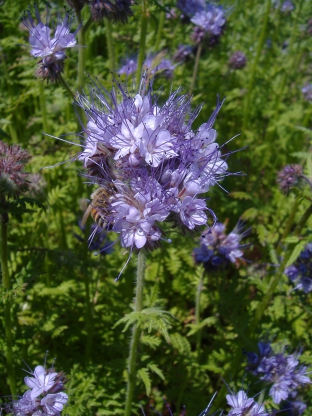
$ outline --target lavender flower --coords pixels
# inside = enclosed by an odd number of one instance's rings
[[[238,395],[232,394],[225,395],[229,406],[233,407],[227,416],[269,416],[265,409],[263,405],[258,405],[253,398],[248,398],[247,394],[241,389],[237,394]]]
[[[229,62],[230,69],[231,68],[235,70],[236,69],[241,69],[245,67],[247,62],[247,60],[246,56],[243,52],[239,51],[235,51],[231,56]]]
[[[299,364],[300,353],[298,353],[287,355],[284,352],[275,354],[272,351],[269,344],[265,343],[259,343],[260,355],[258,362],[256,364],[255,359],[256,354],[252,353],[247,353],[247,361],[251,360],[252,370],[253,374],[260,376],[260,379],[272,383],[272,384],[269,394],[273,399],[274,403],[278,404],[296,396],[298,388],[311,383],[310,379],[307,375],[307,367]]]
[[[17,416],[38,415],[53,415],[60,416],[60,414],[69,397],[63,391],[64,389],[65,377],[62,372],[58,373],[54,372],[52,368],[47,370],[42,366],[37,366],[31,376],[31,377],[28,376],[24,378],[25,384],[31,389],[26,391],[22,397],[10,404],[8,410]]]
[[[216,269],[226,262],[237,263],[240,258],[242,258],[243,254],[242,248],[246,246],[240,244],[241,239],[245,237],[250,230],[240,233],[241,229],[241,225],[239,223],[236,227],[229,235],[225,235],[225,226],[221,223],[216,223],[212,229],[208,229],[200,238],[200,247],[194,249],[194,254],[196,262],[205,264],[203,265],[208,269]]]
[[[304,293],[308,293],[312,291],[312,244],[308,243],[305,247],[303,251],[302,251],[294,264],[286,268],[284,272],[288,277],[291,281],[295,283],[295,288],[303,291]]]
[[[104,1],[100,0],[89,0],[89,2],[92,18],[96,21],[101,20],[105,18],[112,21],[116,23],[117,22],[126,23],[129,17],[133,15],[133,13],[130,7],[135,4],[133,0],[108,0]]]
[[[85,146],[79,157],[87,170],[90,182],[114,190],[107,199],[105,206],[107,230],[113,230],[119,234],[122,246],[136,249],[157,247],[160,241],[164,239],[160,224],[166,220],[179,225],[186,230],[192,230],[207,223],[207,211],[215,221],[215,214],[207,207],[205,199],[200,199],[199,195],[205,193],[226,175],[227,165],[221,156],[220,148],[215,142],[217,134],[212,127],[222,104],[218,99],[216,108],[207,122],[201,125],[197,131],[193,131],[191,127],[200,110],[190,113],[190,98],[178,90],[172,93],[162,106],[158,101],[158,97],[154,96],[151,84],[147,84],[143,76],[138,93],[132,97],[119,83],[110,94],[102,87],[94,82],[90,91],[91,97],[79,95],[77,104],[86,112],[87,124],[84,128],[85,138]]]
[[[312,102],[312,84],[306,84],[301,90],[303,94],[305,99],[307,100],[305,101]]]
[[[66,58],[65,49],[74,47],[76,45],[76,41],[75,37],[79,29],[79,27],[74,33],[70,33],[71,27],[73,20],[68,12],[66,14],[64,20],[59,20],[55,30],[54,37],[51,37],[51,29],[48,25],[49,21],[48,17],[45,25],[41,20],[39,10],[35,4],[35,13],[38,24],[36,24],[29,9],[22,20],[30,33],[29,42],[32,48],[30,54],[36,58],[42,58],[38,63],[39,67],[36,72],[36,76],[44,80],[46,79],[49,81],[53,82],[57,80],[63,71],[64,65],[64,61]]]
[[[223,10],[220,6],[208,5],[203,11],[197,12],[191,20],[196,26],[193,32],[192,38],[196,43],[200,43],[206,39],[212,38],[216,42],[222,34],[226,20],[225,15]]]
[[[24,165],[28,162],[31,157],[27,151],[23,149],[19,146],[15,144],[11,146],[4,142],[0,141],[0,193],[8,196],[16,198],[22,193],[26,192],[29,187],[28,174],[24,172]]]
[[[278,174],[277,178],[277,182],[281,191],[285,194],[289,194],[290,188],[295,186],[298,184],[299,180],[302,176],[303,171],[302,170],[302,166],[298,164],[294,164],[290,165],[286,165]]]
[[[178,49],[175,53],[173,57],[173,61],[181,63],[186,61],[191,55],[193,52],[193,48],[189,45],[179,45]]]

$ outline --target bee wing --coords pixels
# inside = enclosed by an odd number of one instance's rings
[[[82,228],[85,225],[88,218],[91,212],[92,208],[92,204],[90,204],[86,210],[82,218],[81,223]]]

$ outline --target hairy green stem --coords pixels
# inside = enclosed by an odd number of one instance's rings
[[[86,64],[86,44],[85,46],[86,38],[86,33],[93,21],[92,17],[90,16],[86,23],[83,26],[78,33],[79,50],[78,51],[78,71],[77,88],[80,93],[82,92],[84,84],[85,62]],[[78,21],[82,22],[81,21],[80,11],[79,13],[75,13],[77,14]]]
[[[297,198],[292,208],[289,216],[285,225],[285,227],[282,235],[278,243],[278,246],[276,251],[277,255],[280,255],[282,250],[282,242],[288,235],[294,222],[295,216],[298,210],[300,204],[300,200],[301,199]]]
[[[195,324],[198,325],[200,324],[200,311],[201,313],[200,306],[201,294],[203,286],[203,279],[205,271],[203,270],[200,277],[196,292],[195,309]],[[198,359],[199,359],[200,352],[201,348],[201,330],[200,328],[197,332],[196,350]]]
[[[139,325],[134,325],[130,345],[130,349],[128,367],[128,377],[126,398],[125,411],[124,416],[130,416],[131,414],[132,404],[134,391],[136,382],[136,367],[137,351],[139,343],[141,331]],[[141,312],[143,307],[143,299],[144,277],[145,271],[146,255],[144,251],[140,250],[138,255],[137,274],[136,291],[135,302],[135,306],[134,310],[137,312]]]
[[[147,34],[148,18],[147,4],[147,0],[142,0],[142,12],[141,19],[140,40],[139,49],[138,64],[136,81],[136,85],[138,89],[140,84],[141,74],[143,63],[145,58],[146,38]]]
[[[62,76],[63,75],[59,75],[59,79],[58,77],[60,83],[68,93],[74,101],[76,98],[76,96],[75,95],[67,83]]]
[[[242,130],[244,133],[248,124],[250,104],[250,100],[253,90],[252,92],[256,71],[258,67],[258,64],[263,47],[266,37],[266,32],[270,11],[271,4],[271,0],[267,0],[265,13],[261,31],[256,51],[256,55],[253,64],[251,68],[251,72],[247,89],[247,93],[245,101],[244,109],[244,113],[243,128]]]
[[[109,63],[109,68],[112,73],[116,72],[115,71],[115,54],[113,41],[112,32],[112,25],[110,20],[106,19],[105,20],[106,30],[105,30],[107,46]]]
[[[1,238],[0,242],[1,252],[1,266],[3,287],[7,293],[7,297],[4,301],[4,317],[5,327],[6,349],[6,356],[8,379],[8,384],[9,384],[11,393],[13,397],[16,395],[16,387],[14,370],[13,351],[12,347],[13,345],[12,327],[11,306],[10,294],[9,292],[11,288],[9,272],[8,267],[8,251],[7,247],[8,231],[8,217],[7,213],[3,213],[0,218],[1,230]],[[5,204],[5,199],[3,196],[0,200],[3,205]]]
[[[39,91],[40,107],[42,119],[42,123],[43,129],[45,133],[48,133],[48,125],[47,118],[46,103],[45,94],[43,82],[39,82]]]
[[[198,71],[199,64],[201,52],[202,50],[202,44],[201,42],[198,46],[197,52],[196,55],[194,68],[192,78],[190,87],[189,91],[189,95],[192,95],[196,80]]]
[[[158,54],[159,50],[159,48],[160,42],[162,38],[163,34],[163,30],[166,14],[165,12],[161,12],[158,24],[157,35],[155,45],[155,50]]]
[[[266,310],[279,281],[282,277],[284,273],[285,267],[292,253],[295,244],[290,244],[278,269],[276,273],[272,278],[269,284],[269,286],[264,296],[255,313],[254,319],[251,323],[250,328],[250,333],[254,334],[256,328],[265,311]],[[312,214],[312,203],[305,212],[296,227],[294,233],[295,237],[299,237],[301,233],[303,228],[308,220]]]

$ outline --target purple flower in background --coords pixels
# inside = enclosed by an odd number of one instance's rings
[[[281,191],[285,194],[288,194],[291,188],[297,185],[303,173],[302,166],[298,164],[294,164],[290,165],[286,165],[280,172],[278,172],[277,178],[277,182]]]
[[[131,8],[135,3],[133,0],[108,0],[104,1],[100,0],[89,0],[88,3],[89,4],[92,17],[96,22],[105,18],[112,21],[116,23],[118,22],[125,23],[128,21],[128,17],[133,15]]]
[[[122,75],[124,74],[128,76],[136,72],[137,70],[137,58],[127,58],[124,62],[122,66],[120,68],[117,73],[120,75]]]
[[[192,34],[192,38],[196,43],[200,43],[206,39],[212,39],[216,42],[222,34],[226,21],[225,15],[223,9],[219,6],[209,5],[203,10],[198,12],[192,17],[191,22],[195,24],[195,27]]]
[[[303,94],[305,99],[309,102],[312,102],[312,84],[306,84],[301,90]]]
[[[151,249],[158,246],[161,240],[166,240],[160,227],[162,222],[167,221],[190,231],[205,225],[209,214],[215,222],[215,215],[207,206],[205,199],[200,199],[200,195],[206,193],[227,174],[227,165],[216,142],[217,133],[212,127],[222,104],[218,99],[216,108],[207,122],[201,125],[198,130],[192,130],[192,124],[199,112],[200,108],[190,112],[190,96],[182,95],[180,90],[171,93],[168,99],[161,103],[160,97],[153,94],[152,87],[144,74],[137,94],[132,95],[118,82],[110,94],[100,85],[94,82],[90,90],[91,98],[83,94],[79,95],[77,103],[86,113],[87,123],[84,127],[85,146],[79,157],[87,170],[89,182],[110,190],[105,202],[105,221],[101,225],[108,231],[116,231],[119,235],[121,245],[131,250],[144,248]],[[232,236],[229,236],[224,248],[229,259],[241,253],[234,254]],[[101,213],[100,207],[94,206]]]
[[[258,405],[253,398],[248,398],[247,394],[241,389],[237,394],[230,394],[226,395],[227,402],[230,407],[232,407],[228,415],[229,416],[267,416],[269,415],[266,411],[263,405]]]
[[[171,60],[169,59],[164,58],[164,52],[160,52],[159,54],[155,55],[148,55],[143,65],[143,68],[147,69],[150,74],[157,75],[161,74],[163,75],[168,79],[172,78],[174,69],[175,67]]]
[[[42,366],[37,366],[30,376],[25,377],[24,381],[30,389],[25,392],[23,396],[16,400],[8,406],[7,410],[17,416],[36,415],[51,415],[60,416],[60,413],[68,400],[68,396],[63,391],[64,389],[65,377],[62,372],[58,373],[54,372],[52,368],[47,370]]]
[[[259,356],[254,353],[246,353],[249,366],[246,368],[249,370],[255,375],[260,376],[260,379],[271,383],[271,386],[269,394],[273,399],[274,403],[279,404],[284,401],[295,398],[299,388],[311,383],[310,379],[307,375],[307,367],[299,364],[300,353],[298,353],[287,355],[283,352],[275,354],[270,347],[270,343],[258,343],[260,352]]]
[[[188,17],[191,17],[195,15],[195,14],[204,10],[206,6],[206,1],[204,0],[178,0],[177,2],[177,6],[182,12],[182,13]]]
[[[44,80],[46,79],[53,82],[57,80],[63,71],[64,65],[64,61],[66,58],[65,49],[74,47],[76,45],[76,41],[75,37],[79,29],[79,28],[73,33],[70,32],[73,19],[69,13],[66,13],[64,20],[59,19],[53,37],[51,34],[51,29],[49,26],[49,18],[47,18],[45,25],[41,20],[39,11],[36,5],[34,5],[37,24],[33,18],[30,10],[27,11],[22,21],[29,31],[30,35],[29,40],[32,49],[30,51],[31,55],[41,60],[38,63],[39,67],[36,72],[36,76]]]
[[[282,5],[280,0],[276,0],[275,3],[275,8],[280,8],[280,11],[284,13],[290,13],[295,7],[293,3],[289,0],[283,1]]]
[[[204,266],[208,269],[214,269],[219,267],[228,261],[232,263],[237,263],[240,258],[244,255],[242,249],[248,245],[241,245],[240,241],[248,234],[249,230],[241,233],[241,224],[238,224],[230,234],[226,235],[225,232],[225,226],[221,223],[216,223],[212,228],[207,230],[200,238],[200,247],[194,249],[194,256],[197,263],[204,263]]]
[[[312,291],[312,244],[308,243],[300,254],[295,263],[286,268],[284,272],[293,283],[295,283],[295,289],[301,290],[305,293],[308,293]]]
[[[191,55],[193,52],[193,47],[189,45],[179,45],[178,49],[173,56],[173,61],[181,63],[186,61]]]
[[[282,414],[286,416],[302,416],[307,408],[307,405],[300,401],[300,400],[297,400],[293,401],[287,401],[281,406]]]
[[[239,51],[235,51],[231,56],[229,62],[230,69],[231,68],[235,70],[236,69],[241,69],[245,67],[247,62],[247,60],[246,56],[243,52]]]

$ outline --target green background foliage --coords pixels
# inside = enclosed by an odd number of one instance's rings
[[[207,405],[214,392],[218,391],[214,408],[225,408],[226,381],[235,391],[248,386],[249,397],[261,391],[266,404],[274,407],[267,394],[267,386],[246,373],[243,350],[256,351],[258,340],[269,340],[292,351],[299,347],[303,349],[302,361],[311,365],[311,326],[312,322],[311,295],[296,291],[285,276],[280,278],[274,293],[258,325],[252,331],[250,325],[285,251],[293,244],[293,262],[305,243],[311,241],[310,220],[299,238],[292,240],[294,228],[311,202],[310,193],[304,186],[287,196],[278,191],[276,173],[287,164],[300,162],[311,179],[311,104],[304,99],[301,89],[306,82],[311,82],[312,36],[307,31],[311,10],[310,1],[296,0],[293,13],[282,13],[268,1],[238,0],[224,4],[228,23],[219,44],[202,52],[193,95],[193,106],[203,103],[203,109],[193,125],[195,129],[208,119],[214,107],[217,93],[226,99],[215,125],[218,132],[218,143],[223,144],[236,135],[241,134],[223,147],[223,153],[244,149],[230,156],[228,162],[230,171],[244,174],[225,178],[222,185],[229,193],[217,186],[207,194],[209,206],[230,231],[241,217],[252,230],[247,240],[251,245],[244,255],[246,260],[238,267],[230,265],[218,272],[205,274],[200,298],[201,322],[195,325],[195,300],[202,269],[194,263],[192,251],[198,244],[199,235],[182,235],[178,230],[167,228],[171,244],[163,243],[161,248],[148,255],[144,296],[145,317],[140,316],[143,331],[139,350],[138,379],[135,394],[136,414],[140,414],[139,405],[143,407],[146,415],[151,414],[150,405],[162,412],[164,396],[176,415],[185,404],[189,415],[198,415]],[[12,296],[12,304],[15,370],[19,393],[23,393],[24,361],[32,368],[42,363],[48,349],[48,364],[55,358],[55,367],[68,375],[69,404],[62,413],[68,415],[122,415],[124,410],[127,361],[132,324],[137,318],[132,311],[136,261],[134,255],[118,283],[114,281],[128,256],[116,243],[111,254],[96,254],[88,250],[90,219],[84,233],[77,227],[93,189],[84,182],[82,165],[74,160],[80,149],[56,139],[62,137],[75,141],[74,134],[81,131],[71,99],[60,85],[43,83],[34,77],[36,62],[29,54],[28,33],[19,20],[29,2],[8,0],[0,6],[0,139],[10,143],[19,143],[33,155],[27,169],[39,183],[31,186],[28,196],[38,201],[32,206],[25,202],[30,211],[19,217],[11,215],[9,223],[9,269],[12,285],[11,293],[2,292],[2,297]],[[169,11],[175,4],[171,1],[148,2],[148,31],[146,46],[148,52],[164,52],[171,58],[179,45],[190,43],[191,23],[182,24],[180,18],[169,18],[159,4]],[[112,83],[106,40],[106,21],[92,24],[86,36],[86,73],[98,78],[109,91]],[[139,1],[133,6],[134,16],[124,25],[112,25],[112,34],[116,69],[124,58],[138,53],[141,6]],[[172,89],[183,86],[186,93],[191,83],[195,55],[175,68],[173,78],[155,77],[154,89],[161,87],[160,101],[164,100]],[[74,92],[77,87],[77,63],[79,46],[68,51],[64,77]],[[0,396],[9,396],[5,355],[5,336],[0,336]],[[228,67],[229,56],[238,49],[247,55],[247,67],[235,71]],[[53,17],[63,12],[64,1],[47,2]],[[308,406],[307,414],[312,411],[312,393],[305,390],[303,397]],[[298,200],[291,228],[286,226],[296,200]],[[162,32],[158,34],[159,22],[165,16]],[[131,92],[134,81],[131,77],[126,82]],[[82,15],[86,21],[90,12],[86,7]],[[40,2],[40,10],[44,14],[46,3]],[[1,331],[4,335],[4,321],[1,317]]]

